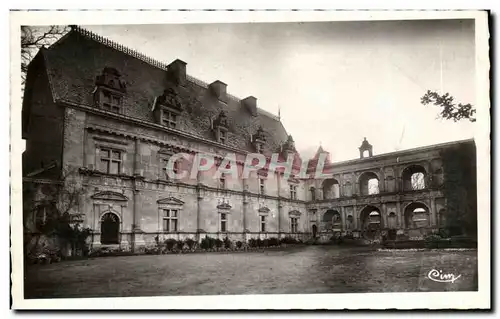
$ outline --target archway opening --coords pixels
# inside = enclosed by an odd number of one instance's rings
[[[380,210],[377,207],[373,206],[367,206],[362,210],[360,215],[361,227],[363,230],[376,229],[380,229],[382,226],[382,222]]]
[[[430,226],[430,216],[429,211],[426,205],[422,203],[416,202],[408,205],[405,210],[405,222],[407,228],[424,228]]]
[[[315,238],[317,234],[317,227],[314,223],[314,225],[312,225],[312,234],[313,238]]]
[[[417,165],[412,165],[404,169],[402,176],[403,182],[403,188],[405,191],[420,190],[426,188],[426,171],[423,166]]]
[[[118,216],[114,213],[108,212],[103,215],[101,219],[101,244],[119,244],[119,224],[120,224]]]
[[[336,210],[331,209],[326,211],[322,220],[326,229],[336,229],[341,228],[341,218],[340,213]]]
[[[375,173],[371,172],[366,172],[361,175],[359,179],[360,191],[361,195],[370,195],[379,194],[380,190],[379,189],[379,181],[378,177]]]
[[[331,178],[333,179],[328,179],[323,182],[323,187],[322,185],[323,193],[323,199],[332,199],[339,198],[340,196],[340,189],[339,182],[335,179]]]

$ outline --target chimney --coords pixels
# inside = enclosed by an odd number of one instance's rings
[[[186,80],[186,64],[185,62],[178,59],[177,59],[171,63],[167,66],[168,79],[179,85],[184,85],[184,84]]]
[[[257,100],[255,97],[251,96],[249,96],[241,101],[243,104],[253,116],[257,116]]]
[[[227,84],[224,83],[218,80],[215,81],[209,85],[209,87],[212,93],[220,100],[224,102],[228,101],[227,100]]]

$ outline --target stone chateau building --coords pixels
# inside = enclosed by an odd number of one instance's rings
[[[113,246],[128,249],[155,243],[155,237],[200,240],[205,236],[244,241],[254,237],[262,238],[291,236],[305,240],[315,237],[325,241],[336,235],[350,235],[354,237],[403,236],[418,238],[443,226],[447,218],[443,151],[466,147],[475,156],[474,142],[470,140],[376,155],[366,138],[360,145],[360,159],[335,163],[326,158],[324,172],[329,178],[299,178],[297,173],[302,161],[279,118],[259,108],[255,97],[237,98],[227,93],[227,85],[220,80],[207,84],[186,74],[186,62],[178,60],[166,65],[74,25],[71,31],[50,47],[41,49],[29,66],[23,104],[23,137],[26,141],[26,150],[23,155],[24,218],[27,232],[34,232],[49,219],[55,203],[50,189],[71,187],[78,190],[77,199],[68,210],[83,226],[92,229],[91,247]],[[201,172],[193,179],[171,180],[163,167],[170,156],[178,152],[212,154],[221,159],[228,153],[236,153],[240,172],[247,153],[260,153],[269,158],[273,152],[283,157],[294,156],[294,176],[285,179],[281,173],[268,174],[266,168],[255,172],[247,179],[225,177],[213,178],[214,171]],[[316,155],[308,164],[308,172],[313,172],[324,150],[320,147]],[[176,161],[175,170],[181,171],[189,168],[189,160]],[[471,163],[469,171],[475,173],[475,164]]]

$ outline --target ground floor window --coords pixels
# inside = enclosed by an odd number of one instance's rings
[[[163,230],[167,232],[174,232],[178,231],[178,210],[174,209],[164,209],[163,212],[164,212],[163,223]]]
[[[266,232],[266,222],[267,216],[263,215],[261,215],[260,218],[260,231],[262,232]]]
[[[298,231],[298,218],[296,217],[292,217],[290,218],[291,228],[291,232],[293,233],[297,233]]]
[[[220,213],[220,231],[222,232],[226,232],[227,230],[227,214],[225,213]]]

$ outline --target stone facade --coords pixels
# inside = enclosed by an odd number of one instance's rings
[[[209,85],[186,75],[186,64],[178,59],[167,66],[75,26],[70,33],[48,49],[42,49],[30,65],[23,107],[23,133],[27,147],[23,157],[24,185],[41,185],[49,181],[69,180],[82,190],[78,204],[71,212],[81,214],[83,226],[92,228],[91,247],[114,246],[131,249],[168,238],[200,240],[206,236],[243,241],[257,237],[263,238],[291,236],[305,240],[315,237],[328,241],[332,236],[345,235],[375,237],[395,232],[415,239],[437,229],[446,201],[442,191],[443,177],[440,151],[452,144],[434,146],[374,156],[372,146],[365,140],[360,148],[361,159],[332,164],[327,160],[324,172],[334,178],[285,178],[282,173],[253,172],[248,179],[228,177],[223,183],[212,170],[201,172],[192,178],[173,180],[164,174],[165,160],[177,152],[192,155],[199,153],[211,154],[221,159],[228,153],[235,153],[240,173],[247,153],[260,152],[268,158],[274,153],[292,156],[296,174],[302,162],[294,147],[292,138],[287,134],[278,118],[258,108],[256,98],[251,96],[241,100],[227,94],[225,82],[217,81]],[[175,168],[181,171],[189,171],[192,162],[182,159]],[[320,148],[317,155],[309,164],[309,172],[314,171],[320,153],[325,152]],[[414,176],[422,178],[418,187],[411,187]],[[32,196],[26,193],[24,201],[40,201]],[[371,183],[378,181],[377,192],[370,190]],[[36,213],[39,204],[26,205]]]

